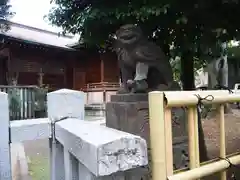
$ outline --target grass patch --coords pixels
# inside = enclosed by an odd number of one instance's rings
[[[32,180],[50,180],[50,168],[49,159],[45,157],[41,156],[37,156],[33,157],[28,157],[30,158],[29,169],[29,173],[32,178]]]

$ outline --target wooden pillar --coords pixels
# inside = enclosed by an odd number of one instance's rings
[[[38,72],[39,77],[38,82],[39,87],[43,87],[43,80],[44,74],[42,69],[41,67],[39,74]]]
[[[11,84],[10,78],[11,64],[11,55],[10,50],[8,47],[7,53],[8,59],[7,57],[7,62],[6,77],[7,85]]]
[[[75,70],[77,67],[77,63],[76,65],[75,59],[72,59],[75,57],[67,56],[67,60],[65,60],[64,75],[64,86],[69,89],[73,89],[76,88],[75,85]]]
[[[104,61],[101,55],[100,57],[100,74],[101,78],[100,82],[104,82]]]
[[[13,65],[12,64],[13,56],[11,51],[9,47],[8,49],[8,53],[7,66],[7,81],[8,85],[17,85],[18,83],[19,70]]]
[[[100,68],[101,76],[101,80],[100,80],[103,86],[102,85],[103,89],[103,103],[106,103],[106,92],[105,87],[103,81],[104,83],[104,61],[103,56],[100,55]]]

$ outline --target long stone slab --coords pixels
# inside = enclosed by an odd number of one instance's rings
[[[146,141],[142,138],[138,136],[127,133],[89,122],[85,121],[80,121],[77,119],[70,118],[56,123],[55,135],[58,141],[71,153],[86,167],[97,177],[102,176],[109,175],[121,171],[123,171],[138,167],[148,165],[147,150],[147,145]]]

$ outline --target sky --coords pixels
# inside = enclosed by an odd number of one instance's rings
[[[49,10],[54,6],[50,4],[50,0],[11,0],[9,1],[12,6],[12,11],[16,13],[14,17],[11,20],[10,18],[11,21],[30,26],[46,30],[51,31],[57,32],[61,32],[61,28],[55,27],[53,27],[50,23],[45,20],[43,20],[43,16],[48,14]]]

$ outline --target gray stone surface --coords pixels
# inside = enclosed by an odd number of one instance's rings
[[[148,94],[144,93],[142,94],[122,94],[112,95],[111,98],[111,102],[143,102],[141,101],[145,102],[148,101]]]
[[[119,94],[111,96],[111,102],[106,104],[106,126],[137,135],[143,137],[149,145],[149,125],[148,102],[148,96],[145,94]],[[173,135],[174,139],[173,142],[174,166],[177,168],[185,166],[186,162],[181,160],[187,159],[183,155],[182,151],[188,152],[187,139],[187,135],[185,111],[180,108],[175,108],[172,112]]]
[[[11,139],[12,143],[16,143],[25,141],[30,140],[35,140],[49,138],[51,134],[51,131],[50,122],[48,118],[40,118],[38,119],[30,119],[24,120],[12,121],[10,122],[11,132]]]
[[[84,92],[67,89],[62,89],[47,94],[47,95],[48,117],[52,119],[57,119],[62,118],[67,116],[70,117],[74,117],[79,119],[84,120],[84,96]]]
[[[84,92],[67,89],[62,89],[47,94],[47,105],[48,117],[53,123],[61,118],[68,117],[77,118],[78,120],[79,121],[84,120],[84,105],[85,101],[84,96]],[[51,170],[51,179],[54,180],[58,180],[65,179],[69,178],[70,174],[65,173],[65,169],[64,160],[66,161],[66,153],[64,157],[64,148],[62,144],[57,140],[53,138],[49,138],[50,148]],[[57,130],[55,128],[55,134],[57,134]],[[80,145],[75,142],[74,144],[78,145]],[[68,172],[72,171],[73,169],[69,170]]]
[[[64,147],[68,151],[75,156],[75,158],[91,171],[96,177],[101,176],[110,175],[117,172],[126,170],[145,165],[148,163],[147,158],[147,150],[146,141],[139,137],[128,133],[123,132],[97,124],[90,122],[84,121],[80,121],[77,119],[67,119],[56,124],[56,137],[58,140]]]
[[[12,179],[11,168],[10,149],[9,144],[9,113],[8,100],[8,96],[6,93],[0,92],[0,111],[1,109],[0,118],[1,135],[0,140],[0,180],[10,180]]]

